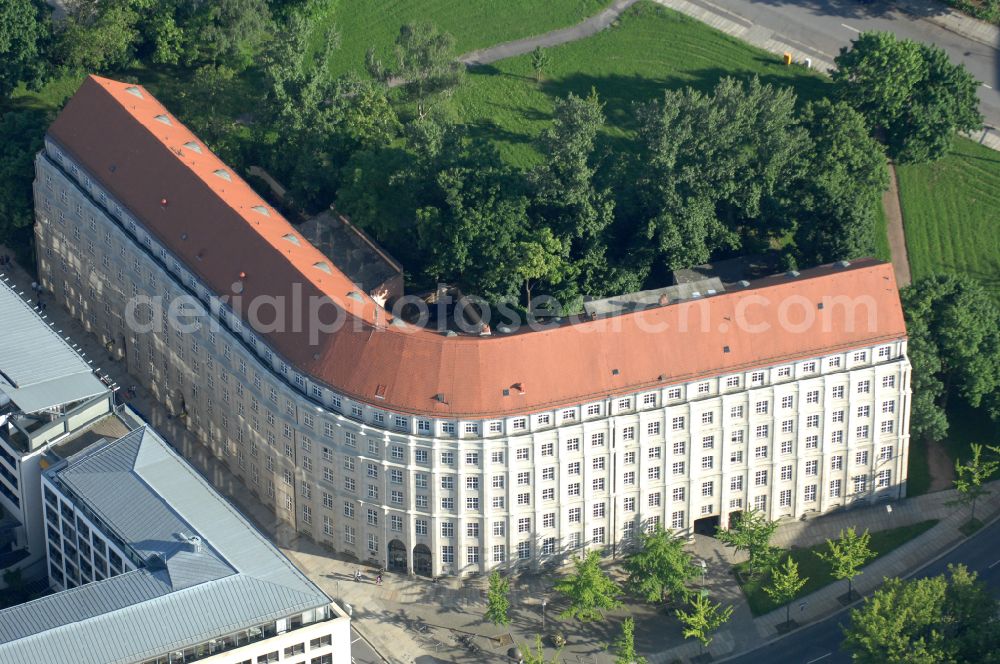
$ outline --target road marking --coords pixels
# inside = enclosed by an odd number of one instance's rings
[[[989,566],[988,568],[991,569],[997,565],[1000,564],[1000,560],[998,560],[996,561],[990,565]]]
[[[861,30],[855,28],[846,24],[842,23],[841,22],[841,26],[856,33],[861,33]]]
[[[351,641],[352,644],[357,642],[361,640],[360,637]]]
[[[989,85],[985,83],[982,83],[981,85],[986,88],[991,90],[993,89],[992,86]]]
[[[832,655],[832,652],[831,652],[824,655],[809,661],[807,664],[812,664],[819,661],[824,659]]]

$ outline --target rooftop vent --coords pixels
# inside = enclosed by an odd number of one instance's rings
[[[375,394],[376,398],[383,399],[385,398],[386,388],[385,384],[378,384],[376,387]]]
[[[800,276],[800,272],[796,270],[791,270],[786,273],[786,277],[787,276],[791,278],[796,278]]]
[[[192,141],[187,142],[182,146],[197,153],[202,154],[202,149],[196,142]]]
[[[265,206],[261,205],[254,205],[251,209],[256,212],[265,216],[269,216],[269,211]]]
[[[232,180],[231,176],[226,170],[222,169],[218,169],[214,171],[215,175],[227,181],[231,182]]]
[[[615,376],[619,375],[619,369],[615,368],[616,369],[612,369],[612,375]]]
[[[164,114],[161,114],[154,116],[154,119],[168,126],[172,126],[172,122],[168,116]]]
[[[750,282],[746,280],[739,280],[738,285],[744,288],[748,287],[750,286]]]
[[[125,87],[125,91],[130,94],[141,99],[144,98],[141,92],[138,87],[134,86]]]
[[[194,553],[200,553],[202,549],[202,539],[197,536],[190,536],[187,540],[190,550]]]
[[[356,301],[363,302],[364,300],[363,296],[357,291],[351,291],[347,293],[347,297]]]
[[[851,265],[850,261],[842,260],[835,263],[835,265],[839,268],[845,268],[850,266]]]
[[[730,352],[730,348],[727,344],[723,349],[724,353],[728,353]]]
[[[824,304],[823,302],[819,302],[817,305],[818,310],[819,309],[823,309],[824,308]]]
[[[301,246],[299,239],[293,233],[288,233],[283,236],[283,239],[297,246]]]
[[[503,396],[505,396],[505,397],[510,395],[510,391],[508,388],[504,388],[502,391]]]
[[[446,338],[447,337],[456,337],[457,335],[456,331],[451,330],[447,330],[445,333]]]
[[[436,393],[433,398],[440,403],[446,403],[445,399],[445,395],[442,393]]]
[[[330,267],[326,262],[321,261],[313,264],[314,267],[329,274],[332,274],[332,271]]]

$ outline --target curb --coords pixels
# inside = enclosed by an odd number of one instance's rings
[[[750,654],[775,643],[853,608],[867,599],[871,594],[863,596],[851,603],[821,618],[800,626],[795,629],[771,639],[767,640],[754,648],[737,653],[732,653],[717,661],[721,663]],[[918,567],[909,572],[900,578],[908,579],[935,562],[946,556],[965,543],[981,534],[984,530],[1000,520],[1000,510],[998,510],[991,519],[987,522],[972,535],[960,539],[932,558],[924,562]]]
[[[384,664],[392,664],[375,646],[369,638],[357,627],[352,618],[351,625],[351,630],[375,653]],[[352,663],[353,661],[353,654],[352,656]]]

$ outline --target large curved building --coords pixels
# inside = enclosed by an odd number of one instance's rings
[[[362,291],[142,87],[90,76],[52,125],[36,161],[37,252],[42,283],[95,334],[214,450],[280,518],[333,549],[394,568],[435,575],[482,572],[498,566],[536,565],[582,547],[613,548],[656,523],[681,531],[725,525],[731,512],[757,507],[775,518],[823,511],[905,492],[910,394],[905,327],[891,265],[866,259],[771,277],[717,293],[615,315],[490,336],[444,334],[404,323]],[[181,299],[203,324],[182,330],[163,317]]]

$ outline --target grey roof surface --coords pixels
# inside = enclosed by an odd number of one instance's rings
[[[63,664],[131,663],[327,604],[331,600],[302,574],[154,432],[144,426],[111,443],[97,445],[68,460],[67,465],[48,472],[74,494],[147,561],[155,553],[161,560],[138,570],[56,594],[0,612],[0,661]],[[200,551],[195,552],[185,538],[201,537]]]
[[[366,234],[342,216],[330,210],[327,210],[296,227],[302,236],[331,260],[338,270],[344,273],[365,292],[370,293],[395,277],[402,275],[402,267]]]
[[[0,387],[23,412],[30,413],[96,396],[109,390],[92,372],[91,368],[66,341],[61,338],[6,282],[0,281],[0,376]]]
[[[605,316],[610,315],[616,315],[688,299],[721,293],[726,290],[721,280],[713,277],[656,289],[641,291],[599,299],[590,300],[584,303],[585,312],[589,315]]]

